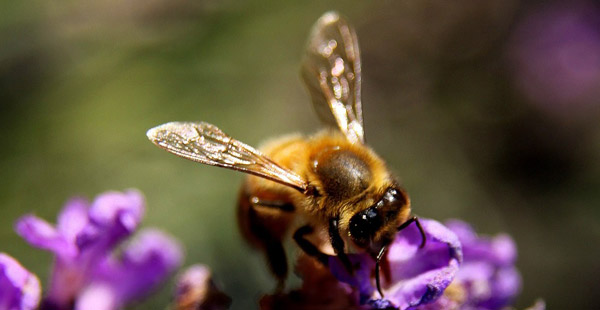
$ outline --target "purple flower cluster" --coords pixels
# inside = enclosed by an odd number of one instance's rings
[[[421,310],[466,309],[495,310],[509,306],[520,290],[520,276],[514,265],[516,258],[516,248],[514,242],[506,235],[500,235],[493,238],[477,236],[468,224],[455,220],[446,222],[446,226],[432,220],[421,220],[428,241],[424,248],[419,248],[421,237],[416,225],[411,225],[397,235],[396,239],[390,246],[387,253],[387,265],[383,271],[383,292],[386,298],[381,298],[374,287],[374,277],[372,273],[374,263],[371,257],[364,254],[351,256],[354,263],[360,263],[360,269],[352,276],[348,274],[339,260],[335,257],[330,258],[331,271],[340,281],[350,285],[359,291],[359,303],[367,306],[372,309],[416,309]]]
[[[387,254],[387,265],[384,269],[385,277],[383,288],[386,300],[380,300],[372,281],[373,259],[365,254],[353,255],[353,260],[360,262],[360,268],[353,277],[349,275],[337,257],[331,257],[330,262],[332,273],[340,280],[359,288],[361,299],[372,305],[375,309],[385,309],[391,307],[405,309],[428,303],[440,297],[453,280],[459,268],[462,257],[461,245],[456,235],[438,222],[431,220],[421,220],[428,242],[421,248],[422,237],[416,225],[411,225],[398,234],[394,241],[389,247]]]
[[[511,304],[521,288],[521,278],[515,266],[516,256],[516,246],[511,238],[507,235],[503,234],[493,237],[478,237],[471,227],[464,222],[456,220],[446,222],[447,227],[457,235],[463,247],[464,260],[456,276],[455,283],[464,291],[464,304],[466,308],[479,309],[498,309]]]
[[[116,254],[115,249],[135,232],[143,216],[145,205],[143,197],[139,192],[131,190],[124,192],[108,192],[98,196],[91,204],[80,198],[69,201],[59,215],[55,226],[33,215],[25,215],[16,223],[16,232],[33,246],[50,251],[54,254],[55,260],[47,290],[39,309],[92,309],[105,310],[120,309],[127,303],[143,296],[153,289],[181,264],[182,252],[178,243],[168,236],[157,230],[144,230]],[[11,298],[27,301],[32,306],[22,309],[35,309],[38,301],[30,295],[36,291],[39,300],[39,283],[36,290],[27,288],[23,281],[14,280]],[[1,260],[0,267],[25,277],[26,271]],[[30,275],[31,283],[37,283],[35,276]],[[36,284],[26,284],[30,287]]]

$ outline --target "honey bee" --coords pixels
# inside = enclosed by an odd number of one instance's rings
[[[411,216],[410,200],[379,156],[365,144],[361,100],[361,67],[359,50],[354,29],[336,12],[327,12],[313,26],[302,64],[302,77],[310,93],[314,107],[323,123],[334,126],[309,137],[298,135],[285,136],[271,141],[258,150],[231,137],[212,124],[201,122],[170,122],[148,130],[147,136],[156,145],[178,156],[204,164],[237,170],[249,174],[240,190],[238,208],[238,222],[243,235],[249,243],[264,252],[272,272],[278,280],[278,287],[282,288],[288,272],[287,258],[282,243],[290,234],[301,249],[324,264],[328,265],[328,254],[323,252],[323,242],[328,243],[350,273],[354,270],[347,253],[366,251],[376,260],[375,274],[377,287],[381,295],[380,276],[380,263],[387,247],[398,231],[415,222],[420,230],[424,246],[425,236],[417,217]],[[325,232],[326,238],[314,237],[320,232]]]

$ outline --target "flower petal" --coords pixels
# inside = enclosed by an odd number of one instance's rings
[[[81,232],[88,223],[88,202],[82,198],[75,198],[68,201],[63,209],[60,213],[57,220],[57,229],[62,236],[71,244],[75,244],[77,235]]]
[[[31,214],[29,214],[20,218],[15,225],[15,231],[30,244],[39,248],[51,251],[59,256],[68,257],[75,255],[76,249],[70,244],[65,239],[53,226],[44,220],[37,217]]]
[[[433,220],[421,219],[421,223],[427,238],[424,248],[419,248],[421,237],[417,225],[410,225],[398,234],[394,242],[390,245],[389,252],[387,257],[390,265],[391,275],[391,283],[387,285],[384,291],[387,299],[400,309],[418,306],[432,301],[439,297],[452,281],[457,273],[459,265],[462,260],[462,252],[460,242],[455,234],[438,222]]]
[[[375,290],[371,276],[374,269],[375,263],[374,259],[365,253],[357,254],[348,255],[352,265],[356,267],[352,275],[348,272],[341,260],[336,256],[329,256],[329,262],[330,270],[335,277],[340,281],[348,284],[358,289],[360,296],[361,304],[368,300]]]
[[[459,220],[450,220],[445,222],[445,225],[456,234],[463,245],[463,253],[466,258],[471,261],[478,260],[484,260],[502,266],[512,266],[516,259],[517,252],[515,243],[508,235],[502,234],[495,237],[479,237],[469,224]]]
[[[143,216],[145,205],[144,197],[141,193],[135,190],[129,190],[125,192],[107,192],[97,197],[92,204],[90,211],[90,218],[96,223],[102,226],[114,225],[115,220],[120,220],[122,225],[130,231],[135,229],[141,220]]]
[[[517,269],[513,267],[506,267],[497,271],[492,284],[492,290],[493,294],[492,298],[483,304],[491,308],[493,306],[498,307],[500,304],[503,308],[506,305],[510,305],[515,298],[521,291],[521,276]]]
[[[142,194],[134,190],[130,190],[124,193],[116,192],[108,192],[98,196],[92,204],[89,211],[89,215],[90,223],[81,232],[77,237],[76,243],[80,250],[94,253],[95,256],[101,256],[111,249],[131,234],[137,227],[142,218],[144,210],[145,204]]]
[[[495,309],[501,309],[510,304],[519,292],[521,287],[521,277],[514,265],[516,258],[516,247],[514,242],[508,235],[502,234],[494,237],[478,236],[468,223],[457,220],[447,221],[448,228],[456,232],[463,246],[464,261],[456,277],[456,283],[464,288],[466,296],[465,305],[476,308]]]
[[[39,281],[36,276],[28,271],[13,258],[4,253],[0,253],[0,309],[13,310],[25,310],[36,309],[39,302],[41,289]]]
[[[101,284],[87,286],[79,296],[76,301],[74,310],[86,310],[90,309],[99,310],[115,310],[120,309],[115,291],[110,286]]]
[[[117,302],[122,305],[130,301],[141,297],[157,287],[171,273],[179,266],[182,260],[182,251],[180,245],[172,238],[160,231],[148,229],[144,231],[140,232],[139,236],[125,249],[120,260],[114,258],[106,261],[103,265],[98,268],[96,276],[93,281],[95,283],[104,283],[111,287],[117,294]]]
[[[89,282],[91,274],[95,267],[95,261],[102,258],[97,258],[93,260],[89,258],[83,258],[79,255],[70,259],[64,259],[57,257],[53,266],[46,295],[43,301],[44,305],[53,305],[53,307],[47,307],[44,309],[58,309],[69,308],[72,303]]]
[[[379,294],[375,291],[373,275],[374,260],[367,254],[354,254],[349,256],[353,264],[360,266],[355,271],[353,276],[348,274],[340,260],[336,257],[330,257],[330,269],[337,279],[358,289],[361,296],[360,301],[378,309],[388,308],[392,305],[400,310],[430,302],[438,298],[452,281],[457,273],[459,264],[462,260],[462,252],[460,242],[455,234],[438,222],[421,218],[421,223],[426,235],[427,241],[424,248],[420,248],[422,237],[417,225],[410,225],[397,234],[396,238],[388,248],[387,259],[390,269],[390,282],[384,284],[385,299],[379,299]]]

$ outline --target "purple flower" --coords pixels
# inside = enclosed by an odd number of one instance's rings
[[[333,257],[330,262],[332,272],[340,281],[351,284],[359,290],[362,301],[366,301],[372,307],[376,309],[406,309],[429,303],[437,299],[451,283],[457,273],[462,257],[461,245],[456,235],[441,224],[432,220],[422,219],[421,222],[427,238],[427,242],[424,248],[419,248],[422,240],[420,233],[416,225],[411,225],[402,231],[398,233],[393,243],[388,247],[387,258],[388,266],[383,268],[386,276],[382,276],[385,299],[380,299],[374,287],[373,266],[373,260],[367,254],[351,255],[353,262],[360,263],[360,268],[355,272],[354,277],[348,275],[338,259]]]
[[[146,293],[154,287],[179,265],[181,258],[181,251],[179,245],[169,237],[157,231],[148,231],[140,234],[137,240],[124,249],[120,257],[112,257],[113,250],[136,230],[144,212],[144,198],[139,192],[131,190],[123,193],[108,192],[98,196],[91,204],[81,199],[74,199],[68,202],[58,218],[56,227],[33,215],[25,215],[16,223],[16,231],[33,246],[54,252],[55,261],[47,294],[41,308],[54,309],[90,309],[84,305],[94,304],[94,309],[118,309],[127,302]]]
[[[447,227],[435,221],[422,219],[421,223],[427,237],[427,241],[424,248],[419,248],[422,240],[417,225],[411,225],[397,234],[382,263],[381,279],[385,298],[381,298],[375,288],[374,272],[374,261],[368,254],[353,254],[348,256],[356,269],[352,275],[347,272],[344,266],[337,256],[329,257],[329,270],[305,255],[300,257],[296,270],[303,280],[302,288],[286,294],[267,295],[261,301],[261,310],[283,309],[344,309],[367,310],[371,309],[449,310],[484,310],[507,309],[519,291],[521,283],[519,274],[514,265],[516,257],[516,247],[511,238],[506,235],[499,235],[495,237],[478,237],[468,224],[457,220],[447,221]],[[528,310],[544,310],[544,303],[540,301]]]
[[[36,309],[40,300],[40,284],[38,278],[23,267],[13,258],[4,253],[0,253],[0,309],[11,310],[25,310]]]
[[[514,264],[516,259],[516,247],[512,239],[507,235],[502,234],[494,237],[479,237],[467,223],[456,220],[446,222],[447,227],[457,235],[463,247],[464,259],[455,280],[455,285],[463,290],[464,303],[461,309],[501,309],[511,304],[514,299],[520,291],[521,283],[521,278]]]
[[[139,299],[156,287],[174,270],[180,265],[182,258],[180,247],[177,242],[160,231],[152,229],[148,229],[140,232],[132,242],[124,248],[120,257],[108,257],[97,266],[92,280],[88,286],[84,289],[77,300],[75,309],[118,309],[128,301]],[[102,308],[98,306],[98,300],[106,304]]]
[[[231,303],[231,299],[225,294],[220,291],[213,281],[211,273],[208,267],[198,264],[190,267],[186,270],[178,277],[175,298],[175,310],[196,310],[200,309],[207,310],[218,310],[227,309]]]
[[[466,310],[476,309],[481,310],[488,310],[503,309],[509,306],[519,292],[521,283],[519,274],[514,265],[516,257],[516,247],[511,238],[506,235],[499,235],[495,237],[479,237],[467,223],[457,220],[446,221],[446,226],[457,235],[462,245],[463,255],[463,262],[454,280],[441,297],[433,303],[416,308],[420,310],[461,309]],[[543,303],[537,303],[535,309],[544,309]]]

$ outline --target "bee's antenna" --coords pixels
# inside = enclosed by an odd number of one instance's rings
[[[419,247],[419,248],[423,248],[425,246],[426,242],[426,235],[424,230],[418,218],[418,217],[415,216],[408,220],[397,228],[397,231],[400,231],[404,229],[414,222],[416,223],[417,227],[418,228],[422,238],[422,241]]]
[[[384,255],[387,248],[387,245],[383,245],[377,255],[376,260],[375,270],[376,286],[381,298],[385,298],[383,292],[381,288],[380,273],[380,262]]]

